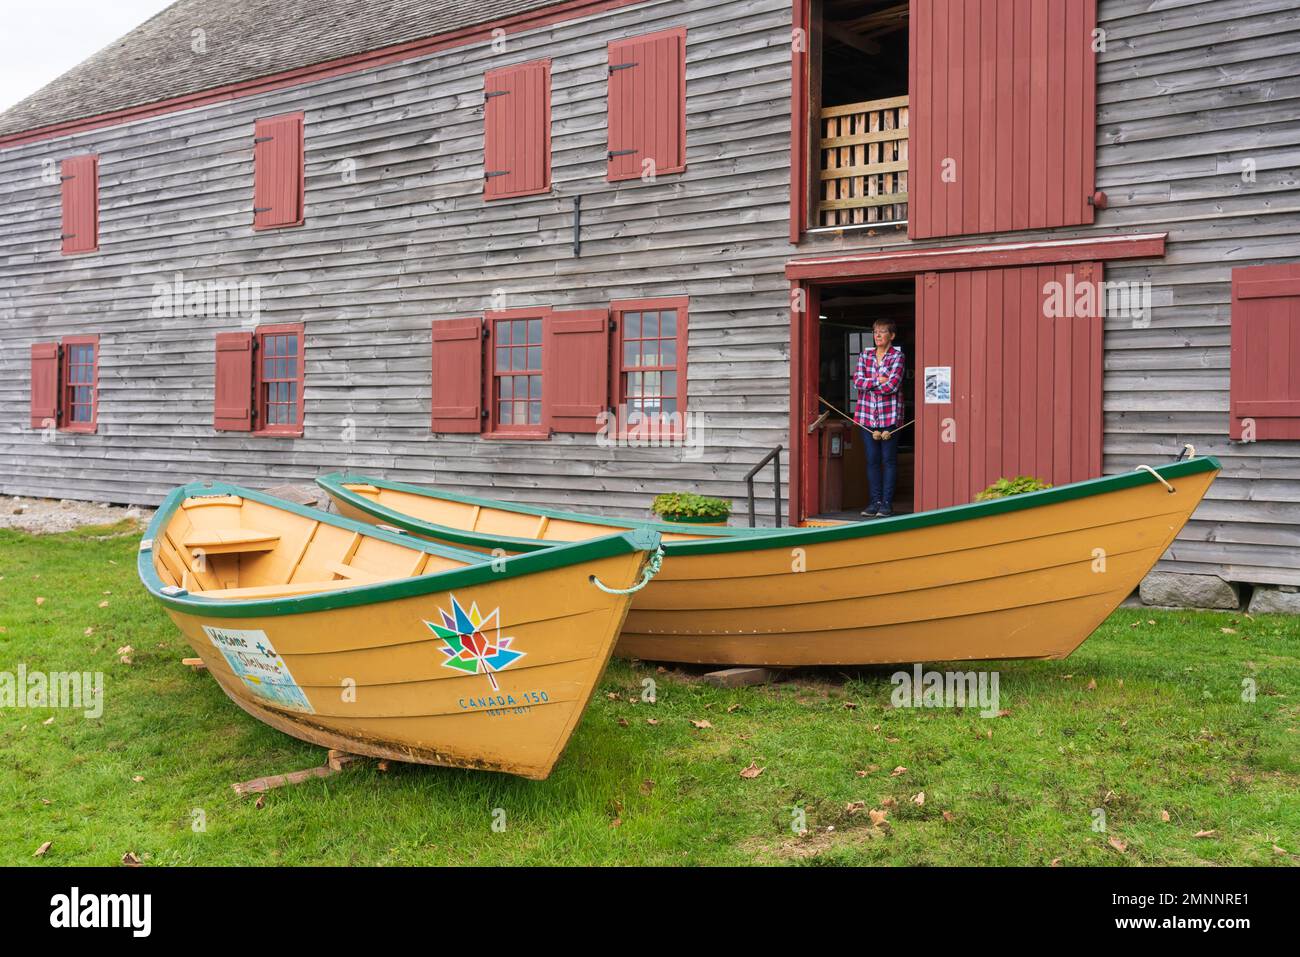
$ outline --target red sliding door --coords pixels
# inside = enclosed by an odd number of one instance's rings
[[[1086,295],[1084,287],[1102,282],[1101,263],[1073,264],[925,273],[917,276],[916,324],[917,440],[916,491],[918,511],[965,503],[998,478],[1029,474],[1055,485],[1100,476],[1102,456],[1102,328],[1097,295]]]

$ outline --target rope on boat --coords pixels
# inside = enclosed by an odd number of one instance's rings
[[[661,568],[664,553],[662,547],[658,547],[652,556],[639,583],[626,589],[613,588],[606,585],[594,575],[589,576],[589,580],[602,591],[614,595],[629,595],[640,591],[654,578]]]
[[[1135,470],[1144,471],[1149,473],[1165,486],[1169,493],[1173,493],[1176,491],[1174,487],[1150,466],[1146,465],[1138,465]]]

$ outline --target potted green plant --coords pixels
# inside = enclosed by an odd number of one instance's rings
[[[1016,477],[1012,479],[1001,478],[976,495],[976,501],[985,501],[993,499],[1051,488],[1051,485],[1035,477],[1026,475]]]
[[[657,495],[652,502],[651,509],[661,520],[679,523],[721,526],[726,524],[732,508],[731,503],[727,500],[690,493],[675,492]]]

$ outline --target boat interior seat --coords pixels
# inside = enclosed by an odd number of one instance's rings
[[[217,554],[263,552],[274,550],[280,542],[280,534],[239,527],[234,528],[193,530],[183,541],[183,545],[186,549],[203,551],[209,554]]]
[[[327,569],[334,574],[346,579],[352,579],[364,582],[379,580],[383,577],[373,573],[342,562],[334,562],[327,565]]]

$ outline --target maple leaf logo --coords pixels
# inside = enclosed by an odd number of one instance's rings
[[[485,673],[494,691],[500,689],[494,675],[527,654],[510,648],[513,637],[501,637],[499,607],[484,617],[474,602],[467,611],[452,594],[452,612],[438,608],[443,623],[424,622],[437,637],[445,641],[446,645],[438,649],[448,658],[441,665],[470,674]]]

